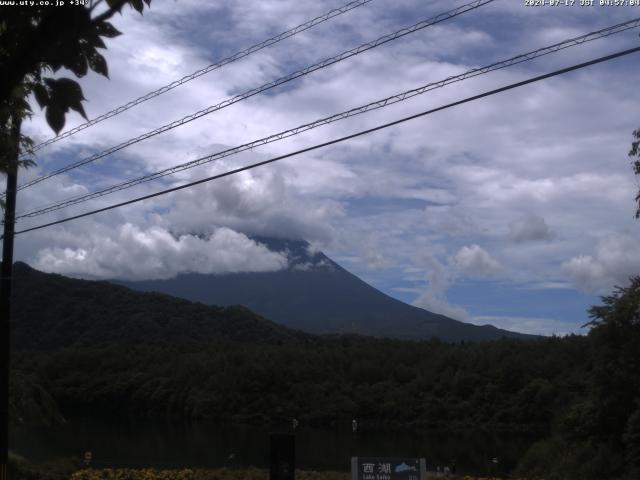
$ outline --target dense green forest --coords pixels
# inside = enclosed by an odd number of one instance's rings
[[[449,345],[436,341],[411,344],[381,339],[349,338],[324,339],[313,344],[298,343],[278,345],[226,342],[197,347],[158,345],[84,347],[45,352],[26,351],[16,355],[16,365],[35,376],[58,401],[64,413],[78,412],[84,409],[109,413],[133,412],[138,415],[165,416],[184,416],[194,419],[252,422],[289,422],[293,416],[310,425],[327,425],[339,419],[358,417],[363,427],[420,425],[445,428],[465,428],[480,426],[503,429],[545,432],[562,406],[584,395],[586,384],[583,372],[588,368],[585,351],[588,347],[588,339],[576,337],[569,339],[552,339],[522,344],[511,341],[499,341],[488,344]]]
[[[508,339],[489,342],[448,344],[437,340],[414,342],[353,336],[315,336],[283,328],[239,307],[221,308],[195,304],[162,295],[135,292],[102,282],[89,282],[36,272],[25,266],[18,269],[22,280],[14,298],[18,306],[14,324],[12,420],[26,422],[39,415],[52,423],[61,420],[57,409],[67,418],[79,413],[128,414],[162,419],[172,417],[196,420],[288,425],[293,416],[305,425],[322,426],[357,417],[362,429],[422,427],[444,429],[483,429],[533,432],[541,438],[521,461],[520,473],[543,478],[640,478],[640,277],[627,288],[616,292],[590,311],[593,321],[588,335],[523,341]]]

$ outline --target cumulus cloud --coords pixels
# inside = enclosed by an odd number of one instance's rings
[[[462,247],[453,257],[453,263],[461,273],[476,276],[482,276],[493,275],[501,271],[502,267],[499,262],[495,259],[485,250],[475,243],[471,245]]]
[[[427,287],[412,304],[430,311],[464,321],[469,321],[471,316],[467,310],[460,306],[450,304],[447,300],[446,293],[452,283],[461,275],[480,276],[491,276],[501,271],[503,267],[488,252],[475,244],[463,247],[445,263],[438,260],[432,254],[423,255],[420,260],[425,265],[426,273]]]
[[[628,285],[630,277],[640,275],[640,250],[638,246],[640,242],[640,238],[626,234],[626,235],[609,236],[599,242],[593,255],[578,255],[563,263],[562,268],[563,272],[569,276],[577,288],[584,291],[602,293],[609,291],[616,285],[623,286]]]
[[[454,274],[449,266],[443,264],[431,255],[426,255],[421,258],[427,269],[426,278],[428,283],[427,288],[413,303],[413,305],[423,308],[429,311],[463,321],[469,319],[469,313],[463,308],[449,303],[446,298],[446,292],[454,278]]]
[[[252,235],[261,235],[313,241],[329,244],[333,236],[332,219],[343,214],[340,202],[327,198],[320,199],[304,197],[296,183],[296,174],[285,166],[276,166],[272,168],[251,170],[201,186],[196,189],[184,191],[175,197],[172,207],[159,220],[165,227],[182,231],[206,231],[213,226],[227,226],[231,229]],[[192,178],[198,178],[199,174],[195,173]]]
[[[413,304],[431,312],[449,317],[461,321],[469,321],[469,313],[462,307],[450,304],[445,297],[439,295],[431,290],[427,290],[416,299]]]
[[[515,242],[521,242],[545,240],[550,239],[552,235],[550,230],[543,217],[537,215],[531,214],[514,221],[509,224],[509,239]]]
[[[367,266],[371,270],[383,270],[391,266],[389,261],[380,251],[376,243],[373,239],[369,239],[369,241],[365,242],[363,253],[363,259]]]
[[[33,265],[40,270],[86,277],[130,279],[151,279],[170,278],[181,272],[210,273],[221,273],[274,271],[286,268],[288,263],[284,254],[271,251],[242,234],[226,228],[219,228],[207,237],[192,235],[175,236],[168,231],[156,226],[144,230],[134,225],[126,223],[105,236],[105,232],[82,239],[76,248],[54,247],[43,248],[37,253]]]
[[[334,258],[353,258],[353,273],[366,275],[371,267],[390,265],[379,273],[383,285],[396,285],[406,267],[414,267],[415,253],[428,248],[443,268],[427,275],[430,287],[417,301],[434,310],[461,317],[447,308],[446,291],[458,276],[493,276],[500,272],[506,281],[556,282],[563,271],[584,286],[624,269],[594,250],[600,236],[614,236],[634,226],[632,199],[636,189],[625,161],[631,131],[637,127],[637,92],[629,78],[633,61],[623,59],[464,105],[228,179],[88,219],[18,237],[16,259],[38,260],[59,272],[90,271],[93,276],[131,275],[132,266],[126,260],[110,265],[98,250],[115,252],[124,223],[154,239],[158,232],[180,232],[173,240],[153,240],[169,252],[193,247],[196,252],[206,251],[207,238],[180,234],[216,233],[221,226],[249,236],[252,234],[310,239]],[[531,9],[500,1],[314,73],[121,151],[67,177],[49,181],[19,193],[20,209],[35,207],[231,147],[623,20],[624,9]],[[91,118],[329,9],[321,3],[257,0],[209,3],[189,0],[154,5],[143,17],[129,13],[113,18],[117,28],[125,34],[107,43],[110,81],[92,74],[81,79]],[[38,152],[39,174],[79,159],[319,60],[450,8],[447,1],[372,2],[187,84]],[[577,62],[626,44],[633,31],[472,79],[90,203],[92,209],[319,143]],[[42,114],[25,123],[25,132],[40,140],[52,136]],[[146,266],[142,274],[168,275],[180,269],[168,260],[156,260],[158,267]],[[243,242],[222,251],[233,257],[248,250]],[[80,207],[41,219],[50,221],[89,209]],[[551,243],[549,225],[561,230],[561,238]],[[376,238],[375,248],[368,250],[361,239]],[[73,113],[68,119],[68,129],[82,120]],[[538,216],[516,219],[519,212],[535,211]],[[40,219],[24,220],[20,228],[38,224]],[[477,245],[500,253],[499,261]],[[505,236],[505,219],[515,219]],[[141,257],[148,264],[156,265],[146,253]],[[212,270],[226,269],[219,261]]]

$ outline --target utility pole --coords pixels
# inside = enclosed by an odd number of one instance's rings
[[[17,178],[21,120],[16,112],[12,119],[11,129],[12,149],[4,153],[10,158],[7,158],[7,176],[6,199],[4,218],[4,227],[1,274],[0,283],[0,311],[2,354],[2,360],[0,382],[0,420],[1,424],[0,441],[0,480],[7,480],[9,437],[9,387],[10,365],[10,313],[12,278],[15,217]]]

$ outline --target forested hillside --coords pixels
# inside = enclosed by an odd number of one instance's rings
[[[18,265],[14,308],[13,369],[23,388],[22,412],[77,414],[129,414],[160,419],[173,418],[225,422],[288,425],[293,416],[304,425],[323,426],[357,417],[362,428],[490,429],[529,432],[542,438],[520,463],[521,472],[546,478],[571,479],[636,478],[640,465],[640,277],[628,288],[619,290],[591,310],[593,321],[589,335],[523,341],[511,339],[472,343],[447,343],[436,340],[415,342],[354,336],[313,336],[278,326],[242,308],[219,308],[186,302],[162,295],[136,292],[101,282],[88,282],[43,274]],[[28,402],[29,392],[37,392],[39,402]],[[20,275],[30,277],[29,282],[19,282]]]
[[[42,273],[17,263],[14,301],[13,342],[16,367],[29,374],[32,381],[49,389],[64,414],[85,409],[107,412],[130,412],[159,417],[170,415],[197,419],[260,422],[279,422],[294,416],[311,424],[330,424],[338,418],[358,416],[365,425],[399,426],[417,424],[444,427],[484,426],[520,430],[545,431],[561,407],[585,390],[583,373],[590,359],[585,354],[589,340],[581,337],[527,341],[508,340],[480,343],[447,344],[437,340],[414,342],[353,336],[315,336],[284,328],[239,307],[222,308],[193,303],[160,294],[138,292],[104,282],[91,282]]]
[[[148,343],[177,345],[206,343],[213,340],[254,341],[267,342],[300,341],[311,337],[269,321],[240,306],[224,307],[207,306],[157,293],[141,293],[105,282],[97,282],[72,279],[59,275],[40,272],[23,263],[17,263],[14,267],[14,277],[12,321],[12,343],[17,350],[52,350],[73,347],[108,345],[136,345]]]
[[[324,339],[310,346],[303,343],[278,345],[259,343],[218,342],[199,347],[158,345],[84,347],[37,353],[25,351],[18,354],[16,364],[28,372],[35,372],[47,381],[64,414],[86,410],[108,413],[134,412],[138,415],[162,417],[168,415],[196,419],[270,423],[289,422],[292,416],[309,425],[330,425],[338,419],[359,418],[363,427],[422,425],[443,428],[492,428],[525,431],[546,432],[561,408],[585,394],[585,379],[587,339],[577,337],[569,339],[548,339],[533,343],[520,344],[514,341],[499,341],[486,344],[449,345],[437,341],[408,344],[397,341],[357,338]]]

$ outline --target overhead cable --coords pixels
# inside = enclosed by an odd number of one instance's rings
[[[383,36],[371,42],[366,43],[337,55],[323,60],[317,63],[235,96],[215,105],[206,108],[112,147],[27,182],[19,186],[18,191],[27,188],[55,176],[95,161],[132,145],[180,126],[244,100],[263,92],[362,53],[397,39],[478,8],[496,0],[477,0],[397,31]]]
[[[448,77],[442,80],[434,82],[339,113],[235,147],[195,159],[188,162],[116,184],[97,191],[84,194],[53,203],[47,206],[35,208],[17,215],[16,219],[38,216],[70,206],[81,203],[179,172],[221,159],[257,147],[284,139],[321,126],[394,104],[445,86],[454,83],[518,64],[571,47],[618,33],[640,26],[640,17],[632,20],[580,36],[565,40],[561,42],[484,66],[472,69],[460,74]]]
[[[192,80],[252,54],[331,19],[368,3],[373,0],[355,0],[312,19],[286,31],[236,53],[217,62],[194,72],[131,101],[67,131],[55,137],[49,139],[33,147],[32,151],[34,152],[105,120],[117,115],[146,101],[161,95]]]
[[[349,135],[283,155],[242,167],[185,184],[101,208],[55,221],[16,231],[15,235],[37,230],[56,225],[128,205],[198,185],[245,171],[308,152],[329,146],[384,129],[440,111],[477,100],[526,85],[553,77],[640,51],[640,47],[636,47],[605,56],[569,67],[561,69],[479,94],[455,102],[406,117]]]

